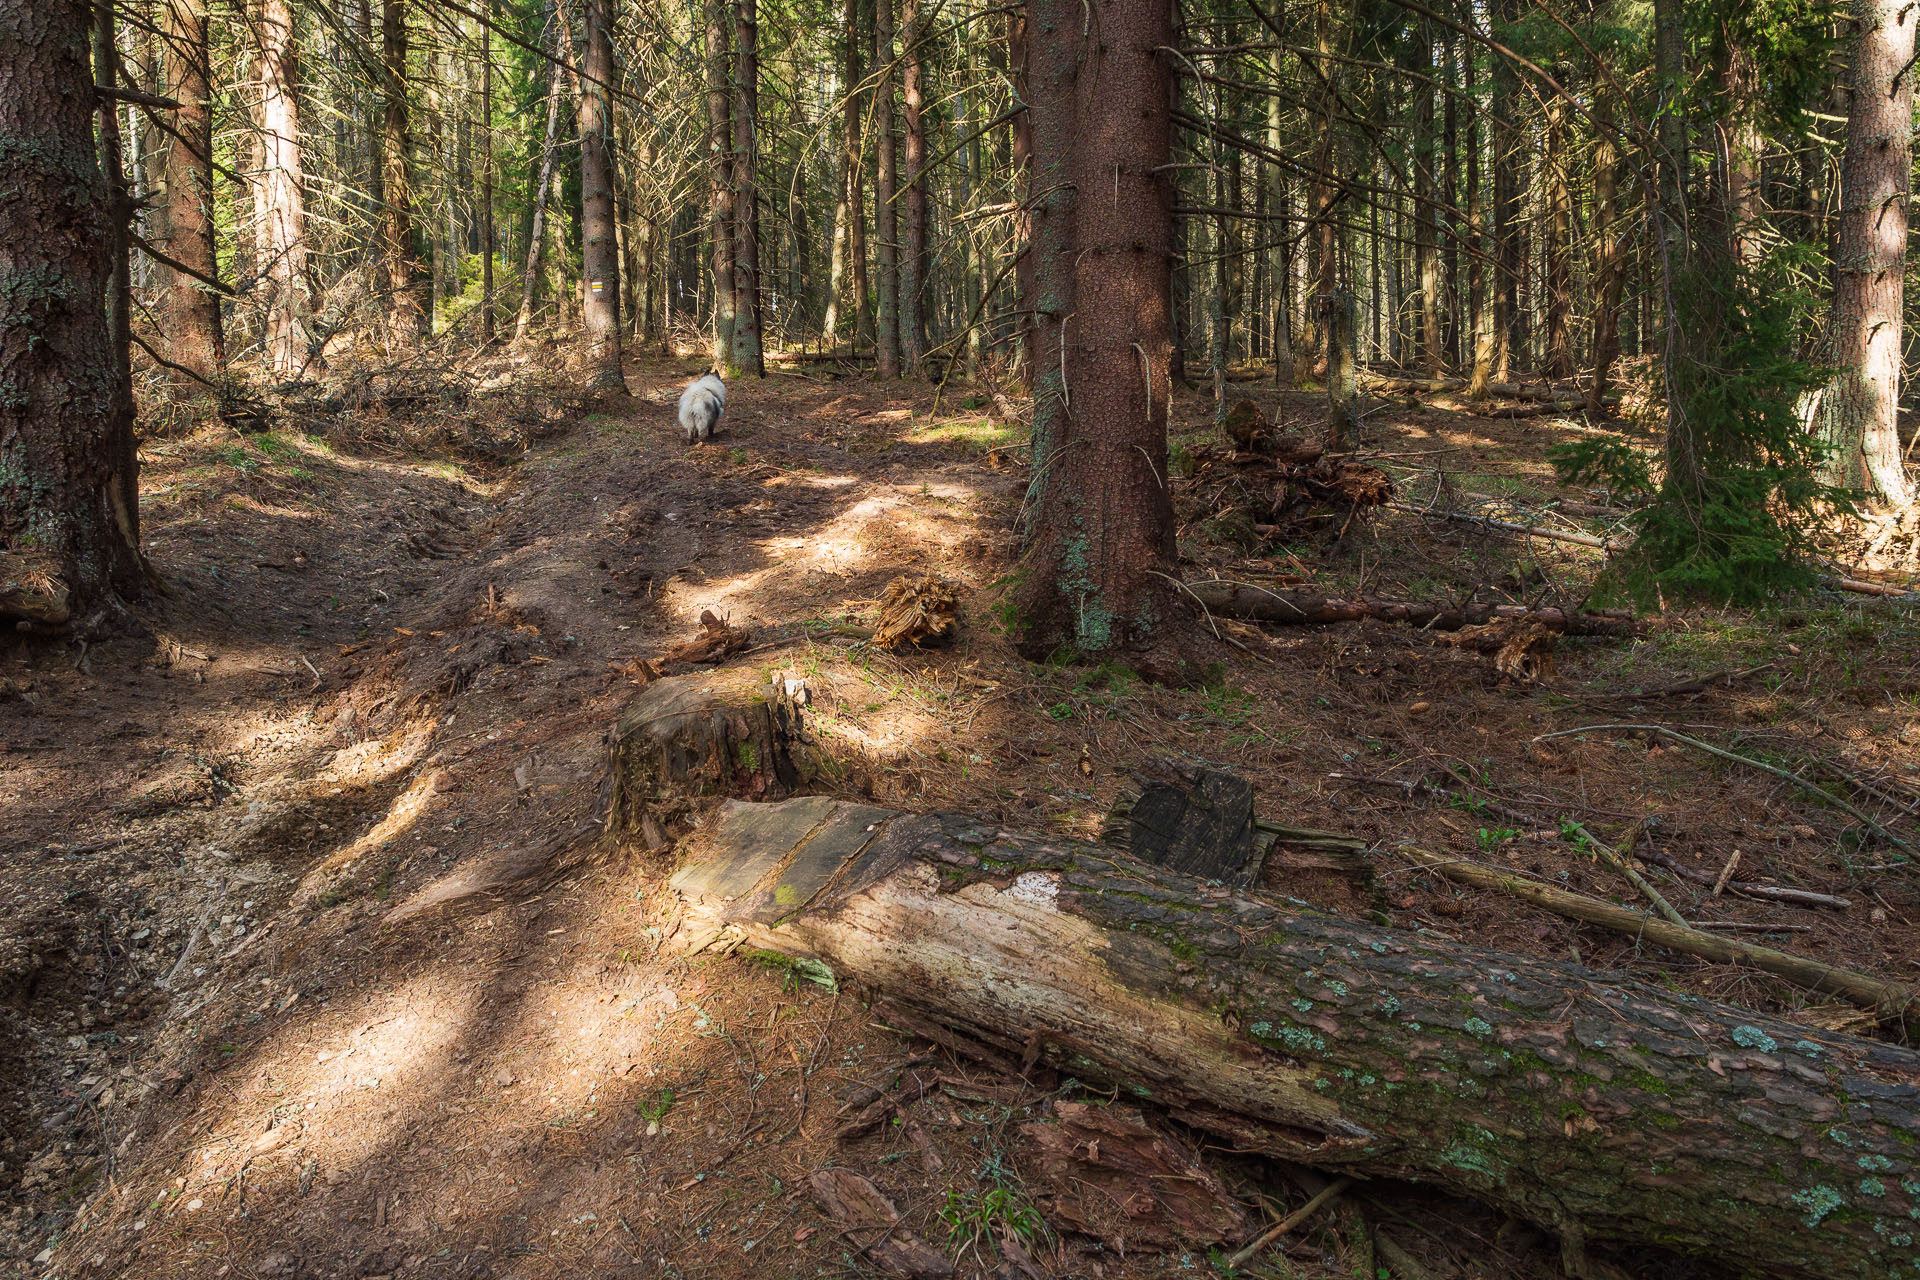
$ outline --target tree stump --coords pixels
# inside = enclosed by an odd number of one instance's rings
[[[611,753],[614,795],[613,821],[627,831],[639,830],[652,848],[666,844],[669,827],[701,798],[719,795],[758,800],[784,799],[812,775],[812,758],[803,735],[799,702],[804,686],[776,673],[770,682],[762,683],[753,672],[736,669],[665,678],[650,684],[624,713],[616,728]]]
[[[1101,1079],[1245,1150],[1338,1171],[1421,1181],[1481,1200],[1560,1233],[1574,1273],[1593,1275],[1585,1243],[1615,1241],[1679,1250],[1745,1273],[1862,1280],[1920,1273],[1920,1052],[1815,1029],[1582,968],[1337,919],[1205,883],[1101,845],[1009,833],[962,815],[906,815],[812,797],[776,805],[730,804],[695,839],[675,880],[697,943],[741,942],[821,964],[914,1016],[987,1046],[1001,1062],[1043,1062],[1086,1079]]]

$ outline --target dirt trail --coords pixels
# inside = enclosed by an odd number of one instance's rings
[[[1769,785],[1680,756],[1626,758],[1605,743],[1529,749],[1530,734],[1579,722],[1577,703],[1498,682],[1484,662],[1401,629],[1265,634],[1229,623],[1226,676],[1211,690],[1156,690],[1119,671],[1034,668],[1012,657],[990,613],[1025,475],[1002,461],[1015,433],[964,411],[929,419],[930,390],[780,378],[734,387],[722,435],[689,450],[671,418],[685,367],[637,366],[632,403],[600,407],[508,468],[346,453],[304,436],[244,444],[212,434],[148,450],[147,549],[176,587],[157,607],[158,646],[18,653],[0,667],[0,1187],[8,1199],[0,1257],[23,1274],[91,1276],[784,1276],[858,1271],[850,1243],[806,1193],[810,1173],[837,1160],[872,1175],[918,1231],[983,1276],[1000,1266],[997,1235],[1033,1220],[1015,1130],[1051,1109],[1051,1094],[934,1062],[848,997],[746,961],[672,961],[664,860],[624,850],[554,884],[386,930],[389,911],[461,868],[535,846],[594,812],[606,733],[635,689],[634,664],[693,634],[708,609],[755,633],[738,663],[800,673],[814,690],[808,722],[847,769],[843,790],[900,807],[956,807],[1027,826],[1089,832],[1139,756],[1168,749],[1245,771],[1289,820],[1466,850],[1511,846],[1520,865],[1605,894],[1605,871],[1482,810],[1437,811],[1328,777],[1460,765],[1541,818],[1670,812],[1663,840],[1692,859],[1740,838],[1792,883],[1841,888],[1828,817],[1794,809]],[[1794,994],[1748,975],[1639,956],[1629,944],[1436,885],[1394,881],[1397,924],[1671,975],[1692,990],[1792,1008]],[[968,629],[955,650],[905,658],[871,652],[818,624],[866,614],[890,577],[928,569],[961,583]],[[1396,574],[1401,595],[1577,566],[1407,522],[1394,562],[1358,557],[1362,585]],[[1463,469],[1534,482],[1539,451],[1502,426],[1424,414],[1388,427],[1397,448],[1449,452]],[[1418,1197],[1392,1200],[1493,1275],[1527,1275],[1551,1249],[1526,1234],[1486,1241],[1484,1214]],[[1911,887],[1875,882],[1892,915],[1803,941],[1826,958],[1898,971],[1914,937]],[[1695,650],[1658,650],[1647,663],[1595,646],[1563,655],[1564,679],[1587,692],[1695,670]],[[1903,780],[1912,689],[1859,709],[1849,759]],[[909,1079],[926,1098],[873,1138],[835,1142],[849,1090]],[[1054,1257],[1061,1275],[1187,1275],[1195,1258],[1082,1248]],[[1314,553],[1223,551],[1193,519],[1195,572],[1276,573]],[[1722,916],[1825,923],[1817,914],[1715,901]],[[1355,910],[1340,884],[1294,884],[1288,893]],[[1351,556],[1318,571],[1351,590]]]

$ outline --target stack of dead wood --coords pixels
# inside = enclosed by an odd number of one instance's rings
[[[699,635],[672,647],[662,656],[662,662],[713,663],[745,647],[751,639],[747,631],[732,625],[709,610],[703,610],[700,619],[702,630]]]
[[[1237,401],[1221,422],[1227,450],[1202,452],[1195,460],[1194,491],[1214,517],[1242,509],[1256,531],[1269,526],[1324,528],[1337,524],[1342,535],[1356,517],[1391,501],[1395,493],[1392,479],[1381,469],[1353,455],[1330,454],[1318,443],[1280,434],[1253,400]]]

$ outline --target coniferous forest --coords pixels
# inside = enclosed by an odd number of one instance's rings
[[[0,1271],[38,1277],[1175,1277],[1920,1277],[1920,496],[1907,283],[1919,7],[1896,0],[684,0],[0,0]]]

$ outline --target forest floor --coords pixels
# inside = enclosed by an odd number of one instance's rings
[[[1862,1017],[1751,970],[1704,964],[1409,870],[1400,845],[1480,859],[1613,901],[1638,901],[1568,824],[1718,874],[1737,848],[1741,878],[1846,896],[1840,912],[1735,897],[1646,868],[1690,920],[1766,926],[1741,936],[1891,978],[1920,981],[1920,870],[1791,783],[1674,743],[1609,731],[1535,742],[1553,730],[1654,721],[1840,788],[1894,831],[1920,840],[1920,620],[1896,603],[1816,596],[1763,612],[1672,611],[1638,642],[1563,640],[1541,680],[1517,683],[1438,634],[1382,623],[1296,628],[1220,621],[1218,679],[1192,690],[1147,685],[1120,668],[1031,665],[1013,653],[997,613],[1026,475],[1023,431],[928,386],[788,373],[734,386],[721,435],[688,448],[672,418],[692,361],[637,361],[630,403],[545,404],[538,390],[435,407],[427,432],[367,401],[250,437],[213,425],[143,446],[146,551],[171,588],[150,611],[154,641],[0,650],[0,1273],[108,1277],[773,1277],[877,1274],[809,1193],[809,1175],[833,1163],[867,1174],[963,1276],[1175,1276],[1210,1270],[1205,1241],[1165,1246],[1160,1225],[1100,1207],[1093,1235],[1056,1229],[1022,1130],[1084,1086],[1000,1078],[876,1025],[858,999],[740,959],[675,958],[670,856],[622,848],[532,896],[388,929],[386,914],[465,863],[541,841],[593,811],[609,731],[652,659],[714,612],[753,634],[729,664],[806,679],[809,728],[846,767],[847,792],[898,808],[966,810],[1008,825],[1090,836],[1132,768],[1157,753],[1214,763],[1252,779],[1263,815],[1367,838],[1395,926],[1629,974],[1830,1028],[1862,1029]],[[1275,528],[1232,504],[1204,397],[1182,393],[1175,453],[1185,572],[1352,595],[1580,604],[1601,562],[1592,549],[1453,526],[1404,511]],[[1409,502],[1453,507],[1593,500],[1557,487],[1543,453],[1577,424],[1477,417],[1437,401],[1378,404],[1366,439]],[[1416,1188],[1384,1187],[1307,1226],[1253,1275],[1351,1276],[1371,1223],[1440,1277],[1558,1276],[1558,1251],[1537,1232]],[[964,629],[946,650],[885,654],[822,624],[867,620],[889,579],[927,571],[960,584]],[[1266,1165],[1209,1157],[1245,1203],[1284,1213],[1306,1195]],[[840,1142],[846,1098],[917,1076],[898,1122]],[[1317,423],[1319,396],[1237,385],[1285,423]],[[1375,908],[1332,878],[1269,886],[1344,913]],[[1640,1256],[1636,1275],[1704,1274]]]

